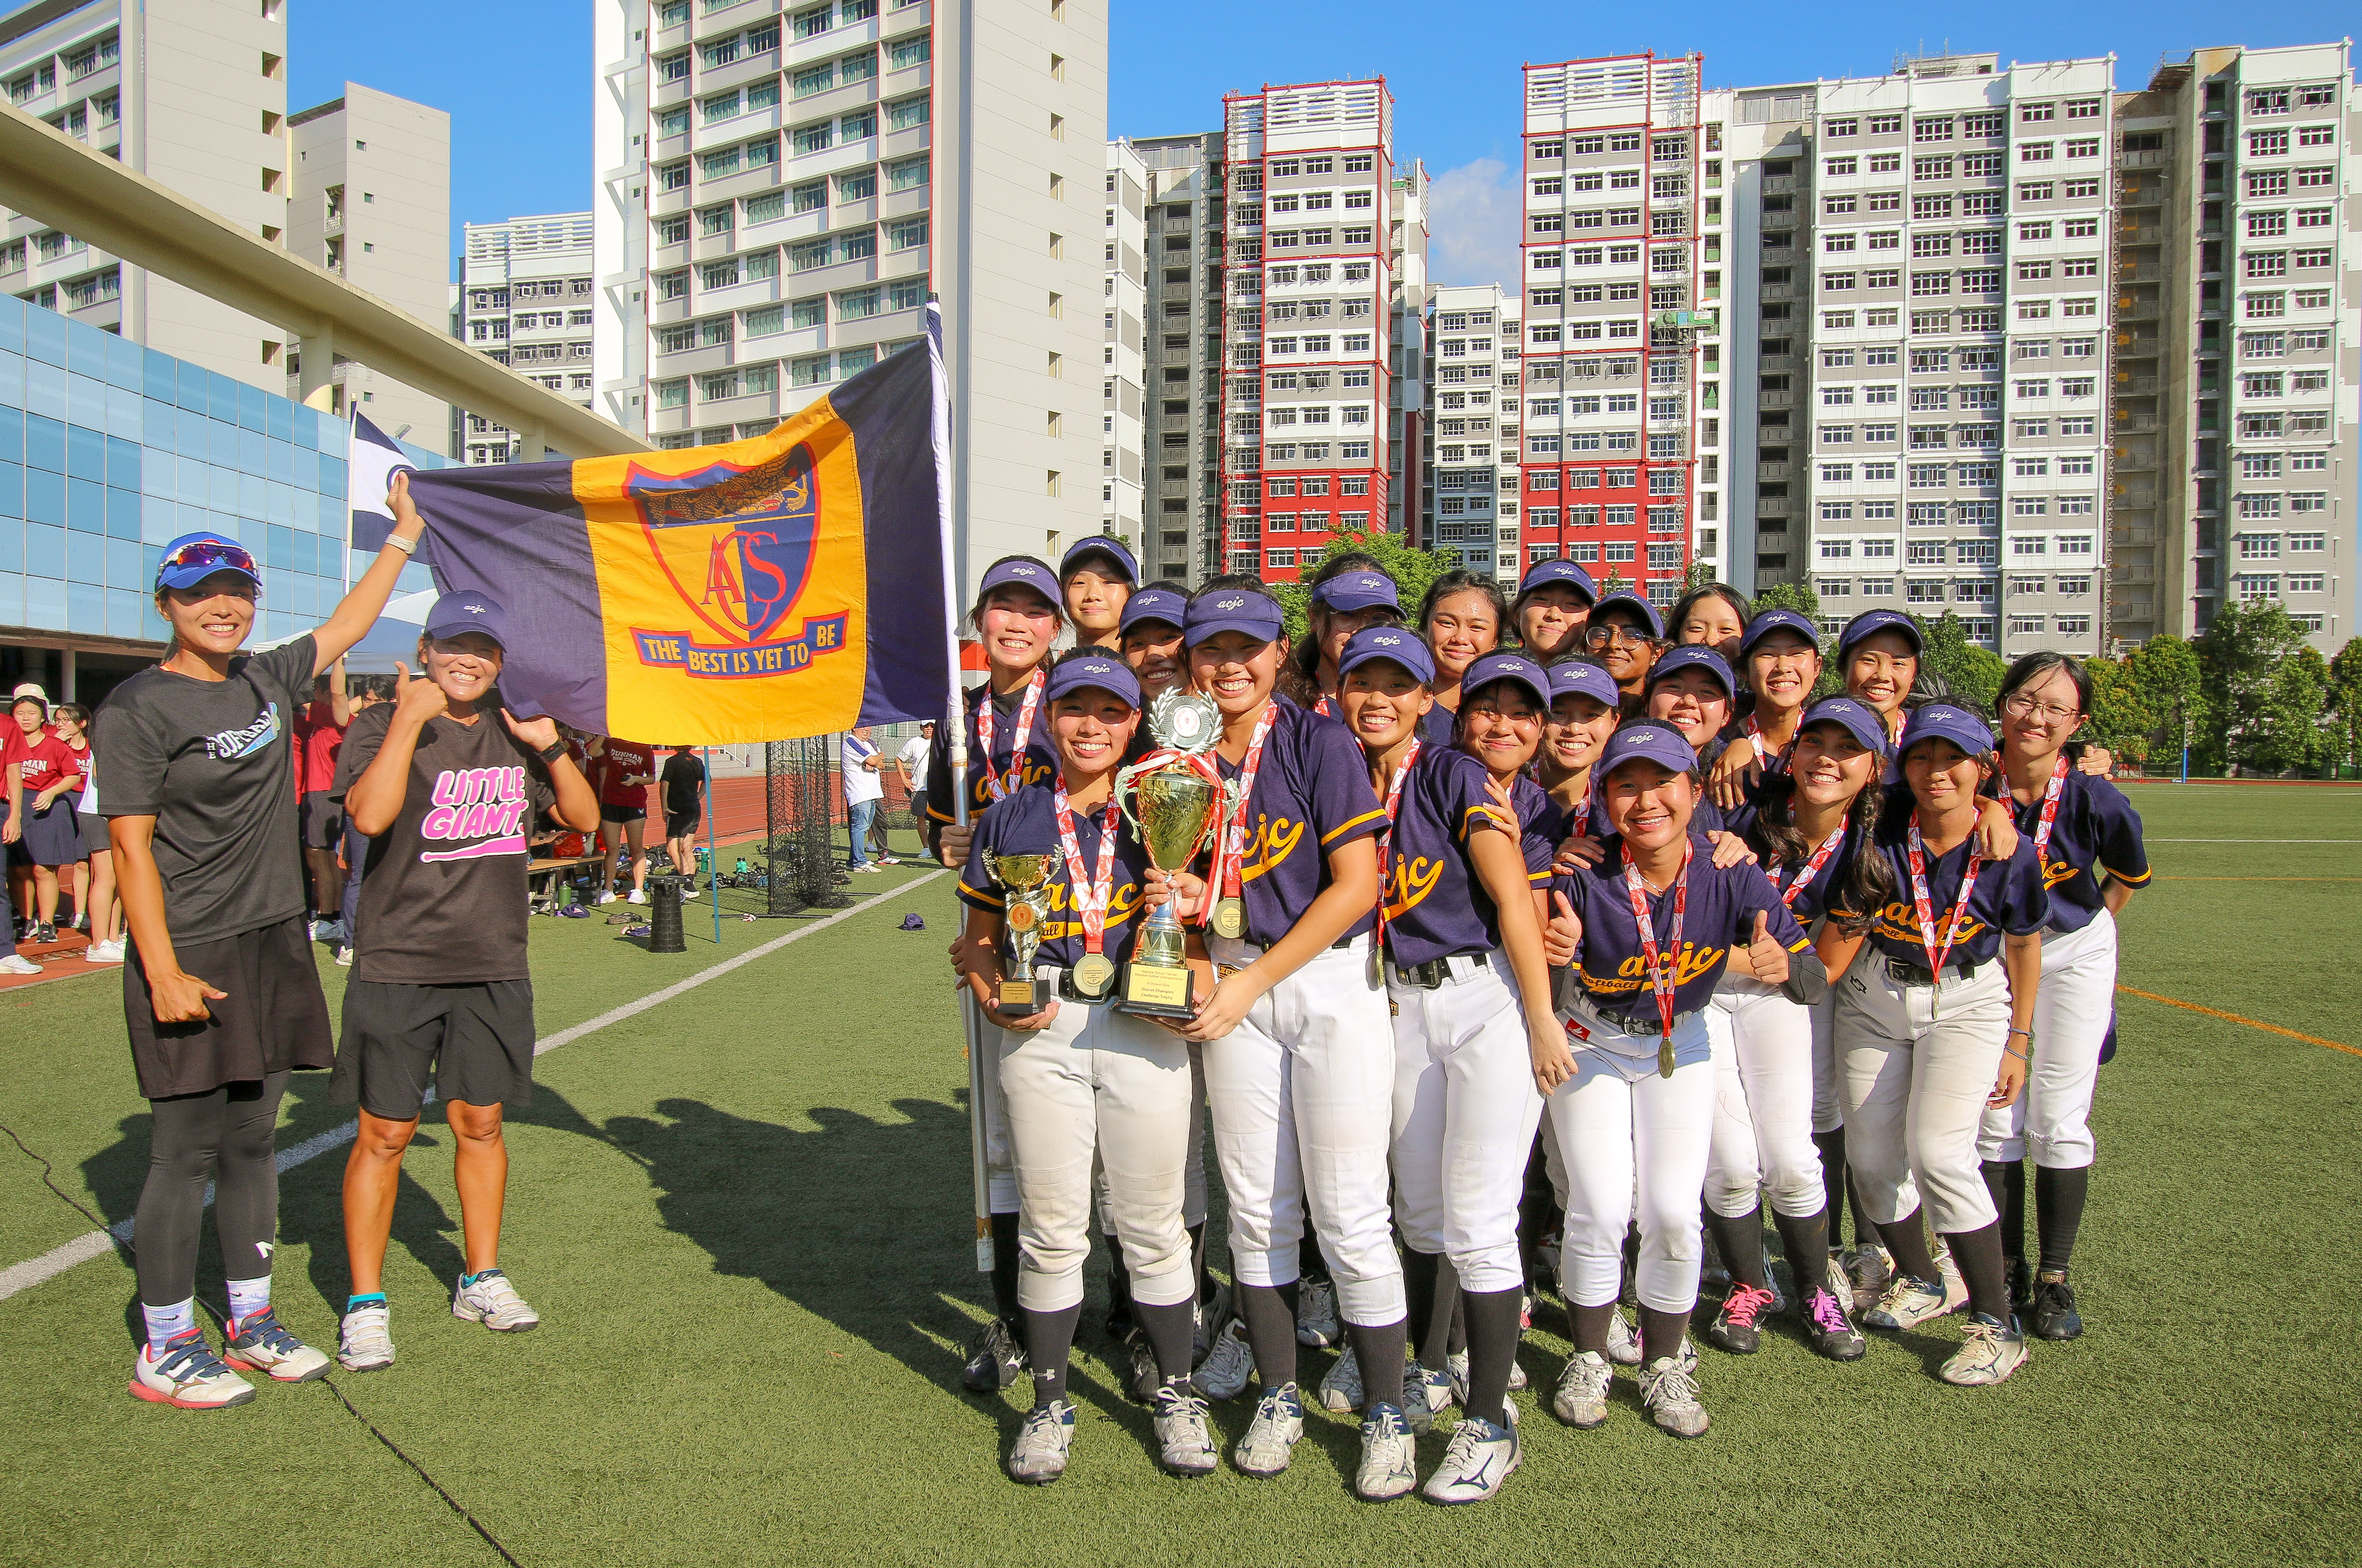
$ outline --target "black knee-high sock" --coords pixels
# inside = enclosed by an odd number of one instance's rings
[[[1019,1236],[1020,1216],[1015,1212],[989,1216],[994,1250],[991,1281],[997,1314],[1013,1325],[1019,1321],[1020,1310],[1017,1285],[1021,1254]]]
[[[1502,1407],[1518,1343],[1522,1289],[1515,1286],[1507,1289],[1484,1292],[1461,1290],[1461,1302],[1467,1318],[1470,1336],[1468,1392],[1465,1408],[1468,1416],[1500,1425],[1507,1421]]]
[[[1690,1313],[1662,1311],[1644,1304],[1639,1308],[1642,1345],[1642,1365],[1647,1367],[1666,1357],[1678,1357],[1690,1321]]]
[[[1939,1276],[1920,1208],[1916,1208],[1893,1223],[1878,1223],[1875,1227],[1901,1271],[1922,1282],[1936,1283]]]
[[[1618,1310],[1618,1303],[1613,1299],[1596,1306],[1568,1306],[1572,1340],[1577,1352],[1592,1352],[1605,1354],[1608,1343],[1612,1321]]]
[[[1102,1236],[1109,1257],[1109,1302],[1130,1302],[1131,1294],[1129,1271],[1125,1262],[1120,1240],[1118,1235],[1102,1232]]]
[[[1969,1288],[1970,1310],[2007,1322],[2012,1312],[1999,1223],[1970,1232],[1948,1234],[1944,1237]]]
[[[1827,1288],[1829,1223],[1827,1210],[1807,1216],[1793,1217],[1774,1212],[1774,1221],[1794,1279],[1799,1311],[1808,1305],[1815,1291]],[[1849,1297],[1846,1303],[1850,1311]]]
[[[1401,1409],[1405,1397],[1404,1377],[1408,1322],[1403,1318],[1391,1323],[1379,1325],[1345,1324],[1345,1332],[1358,1362],[1365,1393],[1364,1411],[1372,1405],[1382,1402]]]
[[[2088,1196],[2091,1168],[2056,1168],[2036,1167],[2035,1186],[2041,1272],[2067,1272]]]
[[[1561,1230],[1554,1213],[1554,1193],[1548,1179],[1546,1164],[1538,1137],[1529,1156],[1519,1201],[1518,1229],[1522,1274],[1530,1282],[1542,1277],[1537,1262],[1539,1248],[1557,1238]]]
[[[1420,1253],[1407,1247],[1404,1249],[1404,1268],[1410,1332],[1416,1340],[1416,1352],[1423,1366],[1442,1367],[1451,1325],[1451,1304],[1438,1300],[1440,1268],[1444,1261],[1440,1255]]]
[[[1296,1381],[1297,1343],[1295,1332],[1298,1288],[1293,1282],[1282,1288],[1242,1284],[1236,1287],[1236,1309],[1245,1326],[1259,1376],[1265,1390]]]
[[[2025,1255],[2025,1166],[2023,1160],[1981,1161],[1981,1171],[1996,1211],[2004,1259],[2009,1262],[2021,1262]]]
[[[1639,1232],[1636,1223],[1628,1227],[1622,1248],[1623,1275],[1635,1280],[1637,1296],[1637,1266],[1640,1246]]]
[[[1188,1228],[1198,1301],[1201,1304],[1211,1300],[1215,1288],[1207,1266],[1206,1223],[1202,1222]]]
[[[1448,1298],[1451,1305],[1450,1327],[1444,1342],[1448,1354],[1463,1354],[1469,1344],[1462,1288],[1456,1269],[1447,1255],[1442,1258],[1439,1268],[1438,1289],[1439,1300]]]
[[[1736,1284],[1745,1284],[1760,1289],[1768,1288],[1767,1266],[1763,1245],[1760,1204],[1750,1207],[1745,1214],[1735,1217],[1722,1216],[1707,1206],[1704,1216],[1706,1228],[1713,1234],[1723,1263]]]
[[[1847,1188],[1854,1220],[1854,1234],[1857,1247],[1871,1245],[1887,1246],[1883,1226],[1871,1217],[1870,1208],[1863,1200],[1859,1185],[1849,1168]]]
[[[1841,1243],[1846,1196],[1845,1132],[1841,1126],[1829,1132],[1811,1135],[1818,1152],[1823,1174],[1827,1229],[1833,1245]]]
[[[1194,1317],[1191,1301],[1159,1305],[1133,1302],[1133,1313],[1155,1353],[1160,1379],[1167,1385],[1179,1384],[1185,1391],[1188,1386],[1192,1369]]]
[[[1330,1277],[1330,1271],[1316,1232],[1308,1223],[1299,1244],[1299,1272],[1301,1279],[1327,1281]]]
[[[1032,1371],[1036,1409],[1065,1398],[1069,1354],[1082,1309],[1079,1303],[1052,1312],[1020,1309]]]

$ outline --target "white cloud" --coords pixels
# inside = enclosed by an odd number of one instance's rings
[[[1506,162],[1485,157],[1434,177],[1429,191],[1429,275],[1432,282],[1447,285],[1500,283],[1516,290],[1519,275],[1518,235],[1521,219],[1520,192]]]

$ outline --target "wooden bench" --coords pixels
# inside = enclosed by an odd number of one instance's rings
[[[603,860],[599,854],[572,857],[530,859],[527,866],[529,894],[535,907],[558,907],[558,900],[556,884],[570,872],[584,866],[598,866]],[[542,894],[544,876],[551,879],[546,899]]]

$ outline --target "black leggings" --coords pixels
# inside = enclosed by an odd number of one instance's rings
[[[247,1279],[268,1276],[275,1240],[278,1187],[273,1148],[279,1108],[290,1074],[282,1070],[259,1080],[236,1082],[202,1093],[151,1101],[151,1165],[136,1212],[133,1237],[140,1300],[149,1307],[171,1306],[193,1297],[206,1182],[215,1182],[216,1223],[226,1279]]]

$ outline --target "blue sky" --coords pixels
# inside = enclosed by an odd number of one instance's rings
[[[1437,184],[1435,276],[1442,282],[1492,281],[1515,236],[1515,192],[1507,175],[1517,144],[1518,69],[1523,62],[1610,52],[1703,50],[1710,86],[1884,72],[1899,50],[1997,51],[2005,60],[2117,55],[2118,87],[2141,86],[2161,56],[2233,41],[2257,47],[2338,39],[2353,30],[2354,8],[2316,0],[2254,0],[2235,9],[2180,0],[2105,0],[2068,9],[2012,0],[1967,17],[1895,17],[1889,6],[1849,0],[1810,7],[1698,3],[1651,7],[1648,18],[1516,0],[1449,14],[1396,0],[1308,0],[1275,14],[1265,0],[1203,0],[1181,8],[1119,0],[1112,16],[1110,132],[1142,137],[1219,127],[1221,94],[1275,82],[1385,74],[1396,101],[1396,158],[1423,158]],[[337,96],[347,78],[446,109],[453,115],[453,225],[590,205],[590,7],[581,0],[404,0],[393,8],[302,0],[290,6],[291,110]]]

